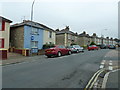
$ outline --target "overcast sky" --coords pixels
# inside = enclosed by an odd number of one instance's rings
[[[115,37],[113,38],[118,37],[118,1],[120,0],[35,0],[34,9],[34,15],[33,20],[50,27],[50,28],[55,29],[60,28],[58,29],[63,29],[66,25],[70,26],[71,31],[81,33],[85,30],[88,34],[92,35],[92,33],[97,33],[98,36],[101,36],[101,32],[104,36]],[[30,20],[31,5],[33,0],[0,0],[0,15],[5,17],[13,21],[13,23],[11,24],[22,22],[23,19]]]

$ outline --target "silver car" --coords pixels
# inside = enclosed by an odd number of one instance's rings
[[[68,46],[69,49],[73,52],[78,52],[76,53],[80,52],[84,52],[84,48],[79,46],[80,45],[71,45],[73,46]]]

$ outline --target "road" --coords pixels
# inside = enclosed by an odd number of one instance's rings
[[[91,51],[86,51],[83,53],[69,55],[56,58],[51,58],[43,57],[41,61],[38,57],[34,60],[22,63],[17,64],[13,64],[5,66],[4,65],[2,69],[3,73],[3,88],[84,88],[87,83],[96,71],[99,69],[101,61],[105,59],[106,58],[105,55],[108,55],[106,54],[112,50],[105,49],[101,50]]]

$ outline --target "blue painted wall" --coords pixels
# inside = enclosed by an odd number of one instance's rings
[[[36,35],[33,35],[31,33],[31,27],[26,25],[25,27],[24,25],[24,48],[26,48],[30,49],[31,47],[31,35],[32,36],[34,37],[34,40],[32,40],[33,41],[38,41],[38,49],[42,49],[43,43],[43,29],[39,28],[38,33],[40,34]]]

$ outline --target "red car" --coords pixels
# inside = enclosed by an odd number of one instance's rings
[[[91,50],[98,50],[99,48],[95,45],[92,45],[88,46],[88,48],[89,52]]]
[[[52,48],[48,49],[45,50],[45,55],[48,57],[54,56],[58,56],[59,57],[63,55],[68,55],[66,54],[70,55],[71,54],[71,50],[64,47],[65,46],[60,45],[58,46],[56,46]]]

